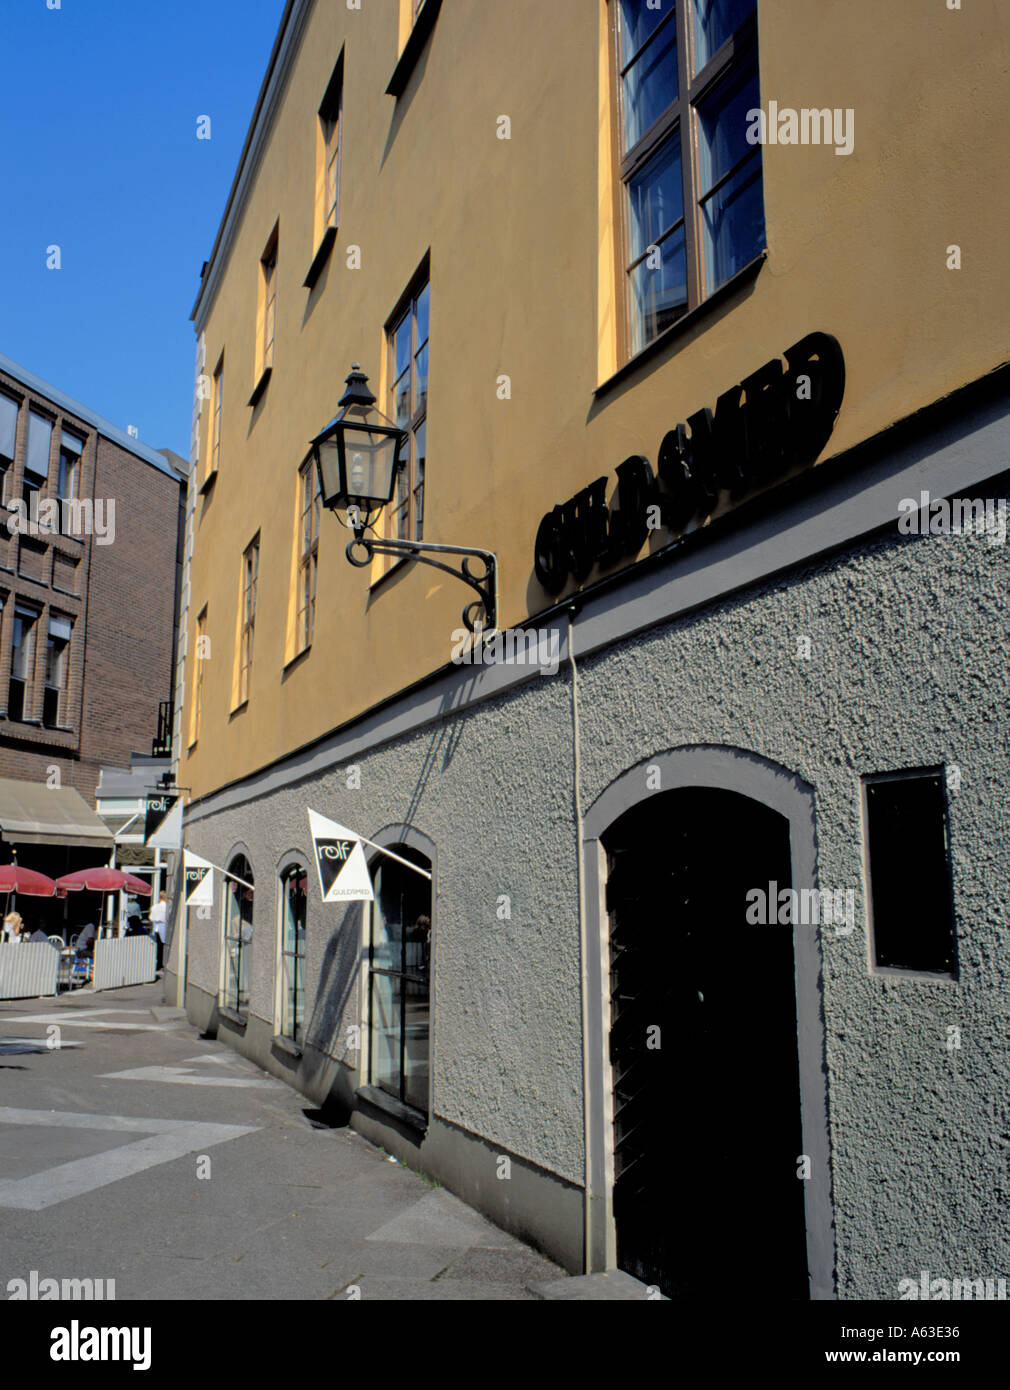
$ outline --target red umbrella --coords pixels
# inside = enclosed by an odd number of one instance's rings
[[[36,896],[51,897],[55,895],[58,886],[53,880],[42,873],[28,869],[13,863],[0,865],[0,892],[8,894],[12,892]]]
[[[150,895],[152,891],[151,885],[145,881],[124,871],[103,866],[97,868],[80,870],[63,876],[55,881],[54,887],[72,891],[84,889],[100,892],[113,892],[125,888],[133,892]]]

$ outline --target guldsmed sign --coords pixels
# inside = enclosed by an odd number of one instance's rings
[[[601,477],[543,517],[536,536],[534,569],[539,582],[552,595],[561,592],[570,577],[581,583],[597,564],[607,567],[639,552],[656,517],[672,534],[684,534],[693,523],[710,515],[722,497],[735,501],[815,462],[830,437],[844,395],[845,368],[842,350],[834,336],[814,331],[785,352],[786,365],[777,357],[719,396],[714,411],[706,407],[671,429],[660,442],[656,476],[644,455],[632,455],[617,467],[617,490],[610,508],[606,503],[607,477]]]

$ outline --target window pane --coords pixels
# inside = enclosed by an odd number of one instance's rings
[[[866,806],[875,962],[878,967],[954,974],[957,962],[954,922],[951,909],[951,877],[945,823],[945,791],[939,774],[924,774],[911,777],[873,782],[866,787]],[[908,865],[915,864],[915,887],[909,891]]]
[[[400,1098],[400,995],[402,980],[398,978],[373,973],[371,997],[371,1059],[372,1083],[389,1092],[396,1098]]]
[[[636,260],[683,216],[683,194],[679,138],[674,136],[629,182],[630,212],[630,261]]]
[[[658,246],[659,266],[652,266],[653,256],[641,261],[631,274],[632,351],[638,352],[680,317],[687,307],[686,253],[683,228],[680,228]]]
[[[741,161],[741,167],[718,192],[702,202],[705,293],[710,293],[759,253],[765,245],[761,148],[746,144],[746,111],[759,105],[757,69],[749,65],[738,77],[722,85],[698,110],[701,186],[703,195]]]
[[[29,411],[29,423],[26,468],[44,479],[48,474],[50,444],[52,428],[51,422]]]
[[[675,35],[675,27],[671,24],[633,65],[626,74],[623,81],[624,101],[624,151],[630,149],[677,97],[677,65]]]
[[[416,327],[415,346],[419,347],[427,341],[429,333],[430,285],[425,285],[418,298],[416,308]]]
[[[411,354],[411,319],[408,313],[394,331],[393,339],[394,347],[394,380],[398,381],[410,364]]]
[[[621,51],[621,67],[625,67],[649,36],[667,16],[673,12],[675,0],[661,0],[659,8],[649,8],[646,0],[621,0],[620,9]]]
[[[707,192],[755,146],[749,145],[746,138],[747,123],[746,112],[759,106],[758,74],[755,67],[749,65],[737,77],[719,85],[715,93],[698,108],[700,168],[700,189],[702,194]]]
[[[427,983],[409,979],[405,983],[404,1058],[404,1101],[427,1113],[429,1100],[429,987]]]
[[[695,70],[699,71],[745,19],[756,10],[756,0],[694,0]]]
[[[411,416],[410,399],[410,373],[408,369],[397,382],[394,388],[394,407],[396,422],[400,428],[406,428]]]
[[[422,422],[415,434],[414,514],[415,522],[415,539],[419,540],[423,539],[424,492],[426,460],[426,422]]]
[[[14,459],[17,420],[18,416],[18,403],[6,395],[0,394],[0,458],[10,461]]]
[[[708,295],[752,260],[765,247],[765,240],[760,151],[755,151],[753,158],[746,163],[740,171],[703,205],[703,232],[705,263],[705,291]]]
[[[415,358],[415,402],[414,409],[417,414],[426,408],[428,377],[428,358],[429,350],[426,344]]]

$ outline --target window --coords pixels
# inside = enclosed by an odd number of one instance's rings
[[[302,1042],[304,1021],[304,990],[307,884],[306,868],[297,864],[291,864],[281,873],[281,1001],[280,1032],[282,1036],[296,1042]]]
[[[944,779],[939,770],[867,778],[865,784],[865,819],[874,965],[878,969],[955,975],[957,970]]]
[[[242,596],[239,671],[238,703],[242,704],[248,699],[253,650],[260,539],[258,534],[244,553],[242,571]]]
[[[57,496],[61,504],[61,530],[68,535],[71,531],[71,509],[63,504],[78,500],[84,441],[66,431],[62,431],[58,466],[57,489]]]
[[[261,342],[261,373],[273,365],[276,318],[276,300],[278,251],[279,239],[276,227],[261,261],[261,299],[263,314],[263,322]]]
[[[246,858],[241,854],[234,857],[228,867],[225,894],[225,961],[224,1006],[243,1014],[249,1006],[249,983],[253,930],[253,877],[251,868]]]
[[[206,604],[197,617],[194,654],[193,697],[190,722],[190,745],[195,744],[199,737],[202,710],[204,661],[209,641],[206,630],[208,609]]]
[[[69,652],[72,627],[72,619],[51,613],[49,621],[49,632],[47,645],[43,702],[43,723],[48,729],[66,725],[67,719],[65,707],[69,664]]]
[[[332,74],[318,114],[319,128],[318,152],[319,156],[318,174],[322,196],[316,230],[317,245],[328,228],[337,228],[339,219],[339,194],[342,127],[342,107],[344,58],[342,52]]]
[[[15,456],[19,405],[17,401],[3,393],[0,393],[0,501],[7,501],[6,479],[8,470],[13,466]]]
[[[644,0],[612,0],[616,14],[620,122],[619,151],[625,206],[624,250],[629,354],[638,352],[755,258],[765,247],[761,146],[746,143],[746,111],[759,105],[755,0],[661,0],[660,8],[650,8]]]
[[[46,485],[48,479],[50,450],[53,426],[50,420],[29,410],[28,441],[22,492],[24,502],[30,506],[32,495],[41,491]]]
[[[12,655],[8,702],[8,717],[12,720],[21,721],[30,718],[34,686],[35,642],[36,628],[39,612],[16,605],[13,622]]]
[[[429,1102],[429,1027],[432,881],[393,860],[382,858],[374,869],[375,899],[371,909],[369,951],[369,1076],[372,1084],[426,1115]],[[394,852],[430,873],[430,859],[406,846],[397,845]]]
[[[223,353],[213,374],[212,385],[211,433],[208,476],[217,472],[219,466],[220,454],[223,391],[223,368],[224,360]]]
[[[313,460],[309,458],[299,471],[299,556],[297,604],[297,651],[303,651],[311,644],[313,635],[318,563],[318,549],[321,509],[321,495],[318,472]]]
[[[409,455],[398,475],[387,535],[397,538],[419,540],[423,538],[425,476],[426,472],[426,417],[428,386],[430,286],[426,275],[409,294],[404,306],[387,326],[389,361],[390,407],[387,413],[410,435]]]

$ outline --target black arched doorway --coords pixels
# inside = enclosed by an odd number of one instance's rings
[[[608,866],[606,904],[609,917],[614,1170],[613,1203],[618,1266],[674,1298],[710,1298],[743,1284],[759,1297],[808,1298],[803,1186],[796,1169],[802,1151],[793,926],[747,924],[748,893],[790,887],[789,824],[783,816],[747,796],[717,788],[689,787],[654,794],[619,817],[602,836]]]

